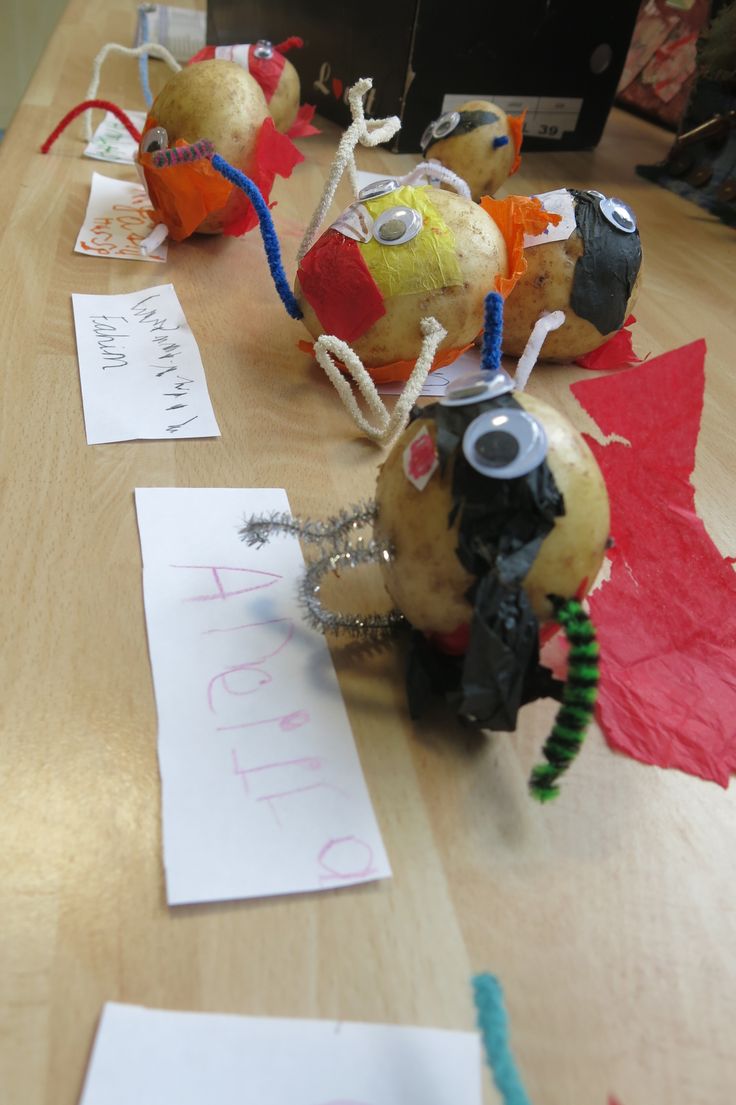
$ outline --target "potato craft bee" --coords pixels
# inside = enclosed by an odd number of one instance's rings
[[[303,158],[289,138],[276,130],[263,93],[256,81],[239,64],[215,58],[189,66],[172,76],[152,105],[143,128],[138,159],[153,206],[155,220],[165,224],[171,237],[179,241],[195,233],[241,235],[257,224],[257,217],[246,195],[215,170],[207,157],[192,157],[189,152],[200,141],[205,139],[224,160],[249,176],[267,201],[276,174],[287,177]]]
[[[562,215],[557,227],[525,241],[524,254],[527,269],[507,298],[504,327],[504,352],[516,356],[521,354],[536,322],[543,313],[561,310],[565,313],[565,322],[545,339],[540,359],[566,362],[597,349],[622,328],[632,308],[638,288],[642,257],[641,243],[635,214],[624,201],[598,192],[562,189],[538,197],[546,208]],[[495,201],[485,200],[490,209]]]
[[[493,196],[507,179],[516,172],[521,162],[520,154],[524,116],[508,116],[495,102],[484,100],[471,100],[462,104],[455,110],[446,112],[427,126],[420,141],[423,156],[441,163],[467,182],[474,201],[478,202],[482,195]]]
[[[293,36],[275,45],[267,39],[260,39],[254,43],[205,47],[191,58],[188,64],[214,59],[226,60],[237,63],[256,80],[264,94],[271,115],[278,130],[293,137],[316,132],[309,124],[314,114],[314,107],[305,104],[300,110],[300,83],[297,71],[286,55],[291,49],[303,47],[303,39]]]
[[[292,533],[321,546],[321,554],[306,571],[300,595],[309,621],[324,632],[346,633],[368,638],[408,625],[412,632],[406,684],[410,711],[416,718],[440,690],[465,722],[496,730],[513,731],[521,705],[540,697],[554,696],[563,702],[544,750],[546,762],[535,769],[529,786],[542,801],[556,796],[558,779],[578,750],[593,707],[598,677],[595,632],[580,603],[600,569],[609,537],[610,514],[604,480],[584,439],[563,416],[540,400],[514,392],[513,380],[489,356],[499,345],[486,334],[482,372],[455,383],[440,402],[414,411],[412,420],[391,451],[378,476],[375,501],[346,511],[325,523],[300,522],[288,516],[249,519],[241,534],[251,544],[261,544],[274,534]],[[354,615],[324,609],[319,597],[321,581],[327,572],[377,561],[394,608],[388,615]],[[539,661],[540,628],[556,623],[563,627],[571,644],[568,680],[561,685]],[[489,317],[499,318],[503,301],[492,293],[489,297]],[[365,525],[373,525],[373,538],[350,540]]]
[[[408,379],[423,344],[418,320],[431,315],[446,331],[433,365],[437,368],[454,361],[482,331],[484,297],[493,287],[507,294],[520,274],[519,262],[524,232],[533,225],[541,231],[549,219],[540,204],[520,196],[497,202],[497,219],[465,196],[425,184],[413,186],[391,177],[363,187],[353,204],[325,231],[302,257],[295,284],[295,297],[304,315],[303,322],[315,339],[326,333],[349,344],[376,383]]]

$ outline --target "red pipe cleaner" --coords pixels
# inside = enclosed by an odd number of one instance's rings
[[[95,99],[84,101],[69,111],[47,138],[41,147],[41,153],[46,154],[59,136],[71,122],[86,110],[92,108],[99,108],[110,112],[115,115],[126,128],[136,142],[140,142],[141,134],[125,113],[116,105],[107,101]]]
[[[284,54],[293,48],[302,48],[304,44],[303,39],[297,36],[292,36],[274,46],[275,50],[282,54]]]

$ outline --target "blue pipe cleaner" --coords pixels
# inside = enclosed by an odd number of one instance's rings
[[[501,362],[501,348],[503,332],[503,318],[504,304],[503,297],[497,292],[489,292],[485,300],[484,330],[481,357],[481,371],[495,372],[499,370]]]
[[[289,315],[298,320],[304,317],[289,284],[282,263],[280,246],[269,209],[260,192],[252,180],[239,170],[232,166],[217,153],[211,160],[212,166],[231,183],[240,188],[247,196],[255,208],[259,220],[260,230],[271,274],[277,291]]]
[[[509,1047],[508,1038],[508,1019],[503,1000],[503,991],[495,976],[485,973],[473,977],[473,985],[478,1027],[481,1033],[487,1060],[494,1082],[505,1105],[532,1105],[524,1088]]]
[[[494,137],[492,144],[492,148],[495,149],[503,147],[509,144],[509,137],[506,135],[503,135]]]
[[[153,102],[153,96],[150,88],[149,77],[149,58],[146,52],[139,57],[139,78],[145,101],[148,108],[150,108]],[[138,10],[139,14],[140,28],[140,45],[149,41],[148,35],[149,31],[148,20],[148,15],[144,5],[141,5]]]

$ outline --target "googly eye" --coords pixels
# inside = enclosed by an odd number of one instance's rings
[[[460,121],[460,113],[455,111],[443,114],[437,120],[433,120],[425,129],[420,140],[420,147],[424,151],[432,142],[448,136],[457,126]]]
[[[143,136],[140,143],[140,153],[151,153],[167,149],[169,145],[169,141],[167,132],[162,126],[156,126],[148,130]]]
[[[370,183],[363,187],[358,193],[358,199],[364,201],[374,199],[390,193],[400,187],[399,181],[395,178],[385,178]]]
[[[440,139],[446,137],[456,128],[460,121],[460,114],[456,111],[443,114],[433,125],[432,132],[435,139]]]
[[[614,197],[600,199],[600,209],[605,218],[617,229],[626,233],[635,233],[637,229],[636,217],[632,209],[622,200]]]
[[[526,475],[541,464],[547,453],[547,438],[544,429],[539,421],[522,409],[506,408],[486,412],[473,420],[465,432],[462,443],[463,453],[469,464],[482,475],[495,479],[512,479]]]
[[[503,394],[507,394],[513,390],[515,384],[511,378],[502,368],[495,372],[483,373],[473,373],[459,378],[448,387],[444,396],[440,401],[440,405],[453,407],[468,405],[493,399]]]
[[[273,55],[274,50],[273,45],[269,40],[261,39],[256,44],[254,48],[254,56],[259,59],[264,60],[270,59]]]
[[[402,206],[396,206],[386,210],[377,217],[373,225],[373,237],[380,243],[384,245],[393,246],[404,244],[417,236],[423,225],[422,215],[413,208]]]

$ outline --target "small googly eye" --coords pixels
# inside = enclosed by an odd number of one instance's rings
[[[483,402],[513,391],[514,383],[511,378],[502,368],[494,372],[480,373],[473,373],[459,378],[449,385],[444,396],[439,402],[444,406],[460,406]]]
[[[458,125],[460,121],[460,114],[456,111],[443,114],[432,126],[432,134],[435,139],[440,139],[448,136]]]
[[[635,233],[637,229],[636,217],[632,209],[622,200],[615,197],[603,198],[600,202],[600,209],[605,218],[617,229],[626,233]]]
[[[254,56],[259,59],[264,60],[270,59],[273,55],[274,49],[271,41],[264,39],[260,39],[256,44],[254,48]]]
[[[141,139],[140,148],[140,153],[151,153],[167,149],[169,145],[168,135],[165,129],[159,125],[148,130]]]
[[[465,432],[462,444],[463,454],[470,465],[482,475],[495,479],[511,479],[525,476],[541,464],[547,453],[547,438],[544,429],[539,421],[522,409],[512,408],[501,408],[494,411],[488,411],[474,419]]]
[[[370,183],[360,189],[357,196],[358,200],[363,201],[374,199],[390,193],[400,187],[399,181],[395,178],[385,178]]]
[[[396,206],[383,211],[375,220],[372,233],[374,238],[383,245],[394,246],[404,244],[417,236],[423,225],[422,215],[413,208],[402,206]]]

